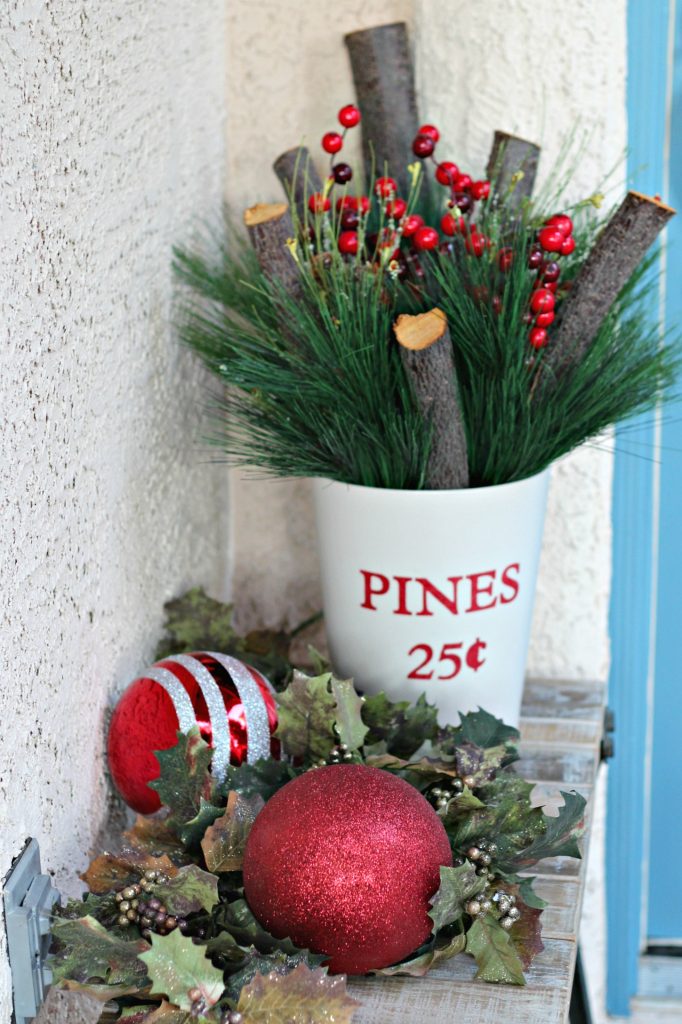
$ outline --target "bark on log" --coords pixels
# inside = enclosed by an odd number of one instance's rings
[[[385,166],[398,183],[400,193],[406,198],[410,182],[407,166],[414,158],[411,145],[419,125],[413,69],[406,23],[398,22],[351,33],[344,37],[349,52],[358,105],[362,115],[361,126],[365,169],[368,180],[374,163],[376,175],[383,176]]]
[[[637,192],[630,191],[598,237],[561,307],[556,326],[551,335],[550,344],[541,365],[543,377],[556,379],[573,365],[580,363],[595,337],[615,300],[661,231],[675,212],[670,206]]]
[[[247,209],[244,214],[244,221],[261,268],[266,276],[272,280],[278,280],[293,298],[298,298],[302,293],[302,286],[299,268],[287,245],[287,241],[294,237],[294,231],[288,205],[284,203],[276,204],[258,204]]]
[[[520,213],[523,202],[531,196],[537,171],[540,153],[540,147],[528,141],[501,131],[495,131],[493,144],[487,167],[487,176],[495,181],[494,195],[504,203],[512,218]],[[521,172],[522,176],[511,189],[512,179],[517,172]]]
[[[424,418],[430,422],[433,431],[431,451],[427,468],[427,481],[429,488],[434,490],[466,488],[469,480],[466,436],[459,402],[458,391],[451,341],[446,318],[441,310],[435,309],[419,315],[400,315],[394,325],[394,331],[400,347],[402,360]]]
[[[273,168],[283,186],[288,199],[296,206],[299,220],[304,222],[307,199],[311,194],[322,191],[323,183],[313,163],[309,150],[304,145],[285,151],[274,161]]]

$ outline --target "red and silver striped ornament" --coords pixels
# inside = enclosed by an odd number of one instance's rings
[[[108,762],[113,781],[126,803],[140,813],[151,814],[161,806],[158,794],[147,784],[159,776],[159,764],[154,752],[175,746],[178,731],[187,732],[196,725],[213,750],[211,772],[216,779],[223,780],[229,764],[253,763],[278,753],[278,743],[272,739],[277,723],[276,705],[272,685],[255,669],[230,656],[214,652],[195,652],[172,656],[156,663],[132,683],[122,695],[113,713],[108,736]]]

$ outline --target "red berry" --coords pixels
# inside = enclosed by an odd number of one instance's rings
[[[346,196],[339,197],[336,202],[336,209],[338,213],[344,210],[357,210],[358,206],[358,201],[355,196],[345,195]]]
[[[405,219],[402,226],[402,232],[405,237],[409,237],[415,234],[418,229],[424,225],[424,218],[417,214],[412,214]]]
[[[435,142],[429,135],[417,135],[413,141],[412,146],[413,153],[420,158],[425,158],[430,156],[433,154],[435,147]]]
[[[484,180],[482,181],[474,181],[471,186],[471,194],[474,200],[484,200],[488,198],[490,194],[490,190],[491,186],[489,181]]]
[[[542,287],[548,290],[553,293],[556,293],[558,286],[558,282],[554,281],[552,282],[547,282],[542,284]]]
[[[340,108],[338,115],[338,119],[341,125],[345,128],[353,128],[360,122],[361,118],[360,110],[354,104],[350,104]]]
[[[557,281],[560,275],[560,269],[559,264],[555,261],[548,261],[541,270],[541,277],[543,284],[553,283]]]
[[[576,247],[575,239],[571,236],[565,238],[561,247],[560,252],[562,256],[567,256],[573,253]]]
[[[427,136],[433,139],[434,143],[438,142],[440,138],[439,130],[434,125],[426,124],[419,127],[418,134]]]
[[[529,252],[528,261],[528,267],[531,269],[536,270],[540,268],[543,262],[542,250],[538,246],[534,246]]]
[[[548,312],[554,309],[555,301],[554,295],[549,289],[544,288],[534,291],[531,296],[530,303],[531,310],[536,313]]]
[[[489,243],[489,240],[486,236],[475,231],[472,231],[467,238],[465,242],[465,246],[468,252],[478,257],[482,255],[486,247]]]
[[[334,165],[332,168],[332,173],[334,180],[337,184],[347,184],[351,179],[353,174],[352,169],[349,164],[342,162]]]
[[[386,215],[396,220],[400,220],[406,212],[407,204],[402,198],[398,197],[387,202],[386,207]]]
[[[457,174],[453,183],[453,188],[458,192],[467,192],[473,184],[472,179],[468,174]]]
[[[459,172],[459,169],[457,165],[448,161],[438,164],[435,173],[436,180],[441,184],[447,186],[452,186]]]
[[[322,139],[322,147],[327,153],[334,154],[341,150],[343,145],[343,140],[341,135],[336,132],[327,132]]]
[[[395,195],[397,191],[397,183],[392,177],[381,177],[376,179],[374,187],[375,194],[384,198],[388,198],[392,195]]]
[[[497,295],[492,298],[492,307],[494,312],[498,315],[502,312],[502,300],[500,296]]]
[[[312,213],[319,214],[329,210],[331,206],[330,200],[321,193],[313,193],[308,200],[308,208]]]
[[[573,224],[571,218],[564,214],[556,215],[549,218],[546,223],[547,226],[555,228],[561,232],[564,237],[567,237],[571,235],[573,231]]]
[[[548,311],[539,314],[536,318],[535,323],[537,327],[545,328],[551,325],[555,318],[555,313],[552,311]]]
[[[547,332],[544,328],[534,327],[529,333],[529,341],[532,347],[538,349],[544,347],[547,342]]]
[[[564,241],[564,236],[559,229],[552,227],[544,227],[538,234],[538,241],[544,250],[550,252],[560,252]]]
[[[504,248],[499,251],[498,258],[498,264],[500,271],[505,272],[509,271],[512,265],[514,256],[513,250],[509,248]]]
[[[358,249],[358,236],[356,232],[352,231],[344,231],[339,235],[338,244],[339,251],[344,254],[356,255]]]
[[[359,224],[360,219],[357,210],[348,208],[342,211],[340,221],[342,229],[349,231],[356,230]]]
[[[413,240],[414,247],[420,250],[428,250],[433,249],[438,246],[439,240],[438,232],[432,227],[424,225],[425,226],[418,227],[414,233]]]
[[[467,193],[463,192],[453,193],[452,204],[458,208],[461,214],[466,214],[473,208],[473,198]]]
[[[357,200],[356,208],[359,210],[360,214],[364,216],[368,214],[370,209],[370,202],[369,198],[365,196],[360,196]]]
[[[458,233],[459,227],[458,220],[450,213],[446,213],[442,216],[440,224],[441,230],[445,235],[453,236]]]

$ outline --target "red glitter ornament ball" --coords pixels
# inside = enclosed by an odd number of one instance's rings
[[[112,779],[126,803],[140,813],[151,814],[161,807],[159,795],[147,785],[159,776],[159,764],[154,752],[170,748],[177,743],[177,733],[198,725],[201,736],[213,747],[212,773],[223,775],[228,765],[279,755],[279,743],[271,738],[277,726],[276,703],[271,686],[259,672],[231,657],[199,651],[190,655],[175,655],[156,663],[126,689],[114,710],[108,734],[108,761]]]
[[[439,887],[439,868],[452,865],[452,854],[443,823],[428,802],[414,787],[387,772],[361,765],[336,765],[309,771],[277,791],[258,816],[247,841],[243,871],[246,898],[255,916],[275,937],[290,937],[296,945],[328,956],[331,972],[360,974],[401,961],[428,939],[433,922],[428,915],[429,901]]]

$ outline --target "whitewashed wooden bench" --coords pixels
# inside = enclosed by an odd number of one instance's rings
[[[531,873],[537,877],[536,892],[549,903],[542,917],[544,950],[535,960],[524,988],[473,981],[476,970],[473,958],[461,955],[435,968],[421,980],[403,977],[352,979],[349,992],[363,1004],[354,1017],[354,1024],[453,1024],[458,1021],[472,1024],[563,1024],[568,1018],[576,962],[578,930],[585,879],[585,860],[590,833],[591,805],[589,801],[582,862],[563,857],[541,860]],[[542,804],[560,788],[576,790],[590,800],[601,758],[605,702],[604,687],[598,684],[529,681],[526,685],[521,724],[521,761],[517,766],[520,773],[538,784],[535,795]]]

